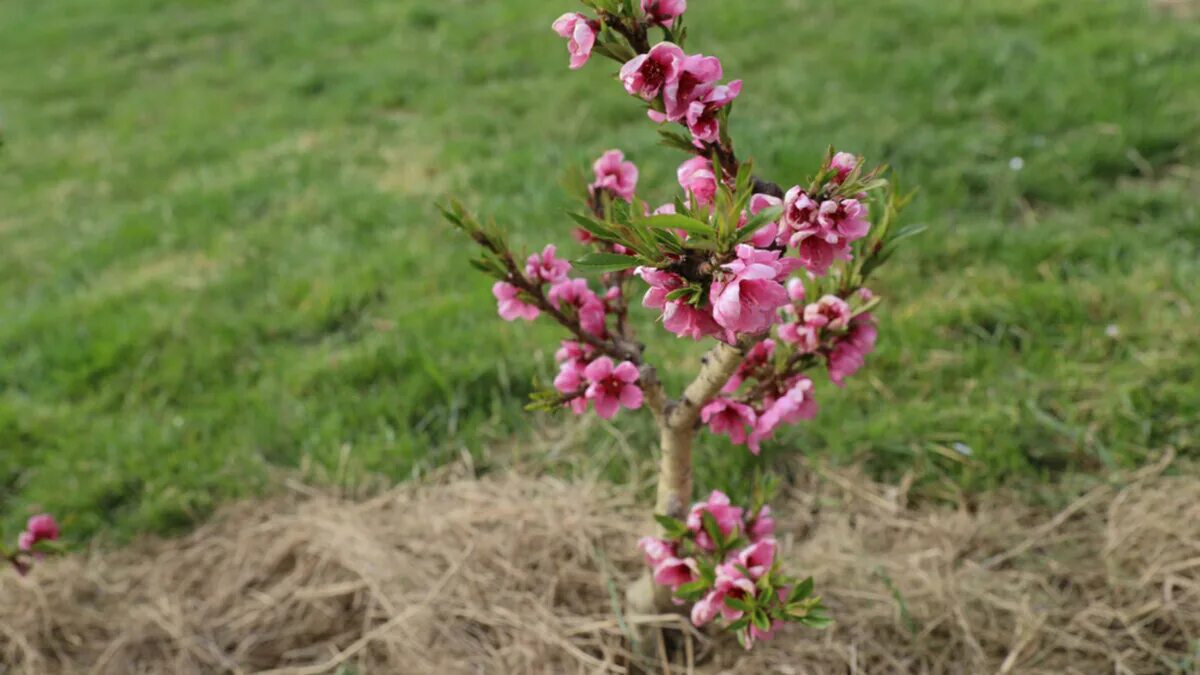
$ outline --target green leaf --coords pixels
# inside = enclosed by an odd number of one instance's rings
[[[683,585],[678,588],[675,594],[678,597],[685,599],[690,599],[701,596],[707,592],[711,585],[703,580],[698,580]]]
[[[614,231],[599,221],[586,215],[570,212],[567,214],[582,228],[595,236],[608,241],[615,241],[620,238]]]
[[[755,607],[754,603],[746,599],[727,596],[724,599],[724,603],[729,607],[736,610],[749,613],[755,611]]]
[[[804,617],[800,619],[800,623],[811,628],[818,629],[824,629],[833,624],[833,619],[822,610],[815,610]]]
[[[588,254],[577,260],[573,261],[572,265],[577,268],[588,271],[599,272],[610,272],[626,270],[637,266],[641,263],[637,258],[630,256],[613,253],[595,252]]]
[[[692,296],[696,290],[689,286],[684,286],[686,287],[679,288],[669,292],[664,298],[668,301],[673,301]]]
[[[658,132],[661,137],[660,144],[687,152],[692,153],[694,148],[690,140],[681,134],[665,129],[659,129]]]
[[[929,229],[925,224],[911,224],[901,229],[894,237],[889,239],[888,246],[893,246],[899,242],[918,235]]]
[[[743,240],[752,236],[755,232],[768,223],[776,221],[782,216],[784,206],[780,205],[766,208],[751,217],[743,227],[739,235],[739,240]]]
[[[718,549],[724,549],[724,537],[715,518],[711,512],[706,510],[702,512],[702,521],[704,529],[712,540]],[[746,576],[750,576],[748,573]]]
[[[789,593],[787,601],[789,604],[803,600],[809,597],[812,593],[814,589],[814,579],[811,577],[808,578],[794,586]]]
[[[684,522],[666,515],[655,514],[654,518],[670,539],[677,539],[687,534],[688,528]]]
[[[756,609],[752,615],[752,622],[758,629],[765,632],[770,630],[771,624],[769,616],[761,609]]]
[[[679,229],[692,234],[707,236],[713,234],[713,228],[706,223],[688,216],[677,214],[662,214],[634,220],[639,224],[651,228],[671,230]]]

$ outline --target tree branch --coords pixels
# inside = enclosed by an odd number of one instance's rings
[[[701,407],[717,394],[735,372],[744,359],[745,351],[750,345],[731,346],[720,342],[703,357],[701,370],[695,379],[685,389],[680,399],[670,410],[667,421],[672,429],[692,429],[699,417]]]

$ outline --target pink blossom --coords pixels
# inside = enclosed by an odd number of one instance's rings
[[[790,300],[794,303],[802,302],[805,298],[806,292],[805,286],[803,280],[799,278],[791,278],[787,283],[786,288]]]
[[[831,232],[848,242],[852,242],[862,238],[869,232],[868,208],[856,199],[842,199],[840,200],[827,200],[822,202],[816,214],[816,223],[826,232]]]
[[[827,293],[818,302],[809,304],[805,308],[803,316],[805,323],[817,328],[826,328],[830,330],[842,330],[848,327],[852,315],[852,311],[848,303],[839,297]]]
[[[801,375],[792,380],[786,393],[781,397],[768,403],[765,410],[759,414],[755,430],[748,441],[748,445],[752,453],[759,454],[761,441],[770,438],[781,424],[793,424],[805,419],[811,419],[817,414],[817,402],[812,398],[813,384],[809,377]]]
[[[721,334],[721,329],[712,318],[710,311],[705,311],[690,304],[683,299],[667,300],[667,294],[684,286],[684,280],[678,275],[653,268],[639,267],[634,272],[651,286],[643,298],[644,307],[664,310],[662,316],[664,328],[673,334],[698,340],[707,336],[715,336]]]
[[[555,356],[556,362],[560,362],[570,360],[578,362],[581,361],[585,364],[590,360],[591,355],[594,350],[591,346],[580,342],[568,340],[565,340],[560,343],[560,348],[556,351]]]
[[[564,304],[574,308],[578,314],[581,326],[588,332],[597,335],[605,335],[605,308],[603,303],[597,295],[588,288],[587,281],[583,279],[566,279],[552,286],[546,297],[555,308],[561,308]]]
[[[599,24],[580,13],[566,13],[552,24],[553,30],[562,37],[568,39],[568,49],[570,56],[570,69],[578,69],[585,65],[589,59],[594,45]]]
[[[769,572],[774,562],[777,546],[776,540],[770,538],[764,538],[737,552],[737,560],[749,573],[751,578],[756,580],[765,574]]]
[[[541,311],[535,306],[522,301],[519,296],[520,292],[517,287],[507,282],[497,281],[492,288],[493,295],[497,299],[499,316],[507,321],[513,321],[519,318],[529,321],[537,318]]]
[[[844,379],[854,374],[865,365],[865,359],[863,354],[849,343],[844,341],[835,345],[828,356],[828,368],[831,380],[839,386],[844,386]]]
[[[526,263],[526,274],[535,281],[540,282],[556,283],[565,279],[571,268],[570,262],[556,257],[556,247],[552,244],[548,244],[541,254],[535,253],[529,256]]]
[[[28,519],[26,528],[18,537],[18,547],[20,551],[27,552],[32,551],[36,544],[42,541],[50,541],[57,540],[60,535],[59,525],[50,514],[39,514]],[[24,573],[18,564],[18,572]]]
[[[582,388],[585,381],[583,370],[586,366],[581,366],[579,362],[574,360],[566,360],[560,366],[560,370],[553,383],[557,391],[564,394],[573,394],[577,392]]]
[[[729,273],[713,281],[710,293],[714,307],[713,318],[719,325],[734,333],[754,334],[766,331],[777,320],[776,311],[789,302],[787,291],[779,281],[792,271],[794,259],[780,259],[780,252],[755,249],[743,243],[736,248],[738,258],[722,268]]]
[[[865,357],[874,349],[877,337],[877,331],[869,314],[864,314],[854,320],[847,335],[841,338],[828,355],[828,368],[831,380],[839,386],[843,386],[845,378],[853,375],[865,365]]]
[[[664,308],[663,319],[663,325],[666,330],[681,337],[688,337],[694,340],[699,340],[706,336],[721,337],[721,327],[717,325],[711,314],[711,309],[702,309],[681,301],[672,301]]]
[[[769,506],[764,505],[751,523],[747,531],[747,534],[752,542],[758,542],[766,538],[773,536],[775,531],[775,522],[771,514],[771,510]]]
[[[675,556],[675,548],[672,543],[661,539],[650,537],[643,537],[638,542],[639,549],[643,552],[647,564],[653,567],[657,567],[660,563],[668,558]]]
[[[711,162],[708,158],[697,156],[681,164],[677,171],[678,182],[686,193],[695,196],[696,201],[702,205],[712,204],[717,189],[716,178]]]
[[[587,398],[594,404],[597,414],[603,419],[611,419],[621,406],[630,409],[640,408],[643,402],[643,392],[635,383],[641,378],[637,368],[632,362],[625,361],[615,366],[609,357],[601,357],[588,365],[583,373],[590,384],[586,391]]]
[[[836,170],[837,174],[833,180],[840,185],[856,167],[858,162],[856,157],[853,154],[844,152],[838,152],[833,157],[830,164],[830,168]]]
[[[667,26],[671,25],[675,19],[687,10],[687,0],[641,0],[641,7],[650,21]]]
[[[624,64],[620,70],[619,76],[627,92],[648,101],[654,100],[665,87],[678,80],[681,65],[685,58],[684,53],[677,45],[669,42],[661,42],[650,49],[648,53],[639,55]]]
[[[742,640],[747,651],[753,647],[756,641],[768,641],[773,638],[780,628],[781,622],[775,620],[767,631],[762,630],[752,623],[744,629]]]
[[[846,338],[853,346],[865,355],[870,353],[874,350],[877,340],[877,331],[872,314],[865,313],[856,317],[851,321],[850,330]]]
[[[728,497],[720,491],[713,491],[706,502],[702,502],[693,506],[686,520],[687,528],[694,533],[696,544],[703,549],[709,551],[715,550],[716,544],[704,529],[703,516],[705,512],[712,514],[722,535],[727,536],[735,530],[741,523],[742,511],[740,507],[732,506]]]
[[[588,187],[593,194],[600,190],[606,190],[619,198],[632,203],[638,180],[639,173],[635,163],[625,161],[624,154],[618,150],[608,150],[594,163],[595,181]]]
[[[657,584],[670,587],[674,590],[699,578],[699,568],[695,559],[690,557],[682,559],[672,556],[664,559],[657,564],[654,569],[654,580]]]
[[[714,592],[718,593],[723,599],[743,599],[754,596],[756,592],[755,582],[744,574],[735,560],[717,565],[714,586]],[[741,617],[743,612],[723,603],[721,609],[722,616],[727,620],[732,621]]]
[[[581,227],[577,227],[572,230],[572,237],[578,242],[585,245],[600,241],[597,237],[587,230]]]
[[[725,398],[716,398],[703,407],[701,411],[701,420],[708,425],[712,433],[728,435],[732,443],[743,444],[747,438],[747,428],[753,429],[756,419],[756,415],[750,406]]]
[[[685,120],[695,142],[701,147],[706,143],[717,143],[720,138],[720,129],[718,115],[719,111],[736,99],[741,92],[742,86],[742,81],[738,80],[726,85],[713,86],[703,97],[693,101],[688,105]]]
[[[685,120],[691,103],[707,94],[713,85],[723,77],[723,70],[720,60],[716,57],[708,57],[701,55],[690,55],[681,59],[674,77],[668,79],[663,89],[663,95],[667,121],[676,122]]]
[[[797,256],[806,269],[817,275],[824,275],[835,260],[849,260],[851,256],[849,247],[843,243],[832,243],[826,240],[815,237],[808,237],[800,240],[797,246]]]
[[[850,260],[850,243],[865,236],[869,229],[865,207],[855,199],[827,200],[818,204],[801,187],[795,186],[785,196],[783,218],[781,222],[780,244],[795,248],[804,267],[814,274],[823,275],[836,259]]]
[[[756,248],[767,248],[774,244],[778,236],[779,226],[777,222],[770,222],[758,229],[748,242]],[[749,210],[752,215],[756,215],[765,209],[781,205],[783,201],[774,196],[760,193],[752,196],[749,203]]]
[[[780,339],[793,345],[799,353],[804,354],[816,353],[820,346],[820,329],[811,324],[800,322],[791,322],[779,327],[778,334]]]
[[[701,627],[714,620],[721,611],[724,604],[724,595],[714,590],[705,595],[702,599],[696,602],[691,611],[691,622],[697,627]]]

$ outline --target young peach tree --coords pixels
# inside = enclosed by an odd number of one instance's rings
[[[819,628],[830,621],[811,582],[786,575],[778,558],[771,511],[761,496],[742,508],[717,491],[689,508],[693,493],[692,448],[698,429],[706,427],[755,453],[782,428],[817,415],[815,373],[821,369],[837,386],[861,369],[877,338],[872,311],[881,301],[864,286],[874,272],[915,229],[897,230],[897,215],[908,198],[898,196],[880,168],[868,169],[860,157],[829,150],[810,179],[786,189],[755,174],[750,162],[739,159],[729,132],[733,104],[743,89],[741,80],[726,81],[719,58],[685,51],[684,0],[582,0],[594,14],[567,13],[552,28],[568,41],[571,69],[582,68],[595,53],[620,63],[619,80],[629,95],[641,100],[666,144],[692,155],[677,170],[682,193],[655,207],[637,193],[638,169],[617,150],[606,151],[594,164],[595,179],[581,196],[587,207],[571,215],[575,238],[588,252],[568,262],[553,244],[527,257],[516,255],[496,226],[484,225],[457,203],[443,209],[446,217],[484,249],[474,266],[496,279],[492,289],[503,320],[550,319],[569,333],[555,356],[559,370],[552,389],[535,393],[533,408],[589,412],[608,420],[623,409],[648,408],[659,429],[660,455],[656,510],[659,532],[638,542],[651,570],[629,596],[634,609],[647,610],[688,603],[697,627],[719,619],[748,648],[788,621]],[[713,343],[691,383],[678,395],[664,389],[628,317],[630,298],[641,294],[641,305],[660,314],[662,328],[678,337]]]

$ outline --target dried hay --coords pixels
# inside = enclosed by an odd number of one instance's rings
[[[187,538],[47,563],[28,580],[0,574],[0,673],[91,673],[129,675],[148,673],[405,674],[625,672],[624,628],[637,623],[678,623],[678,617],[636,617],[617,614],[619,589],[641,570],[633,542],[647,522],[642,508],[610,486],[509,475],[405,486],[372,500],[352,504],[319,494],[234,506]],[[815,575],[838,624],[826,632],[791,630],[747,655],[728,639],[687,632],[674,672],[710,673],[1160,673],[1189,671],[1200,639],[1200,478],[1162,476],[1165,461],[1123,481],[1095,488],[1055,515],[998,492],[972,510],[905,506],[903,492],[850,473],[825,473],[779,499],[780,535],[793,565]]]

